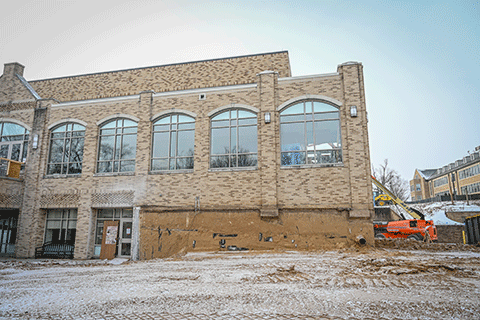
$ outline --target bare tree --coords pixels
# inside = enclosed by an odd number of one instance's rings
[[[410,192],[409,183],[401,177],[397,171],[393,169],[388,166],[388,159],[385,159],[383,164],[380,164],[378,168],[375,168],[372,164],[372,173],[375,178],[382,184],[387,188],[396,196],[405,202],[409,198]]]

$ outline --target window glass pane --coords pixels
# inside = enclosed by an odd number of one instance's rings
[[[282,152],[281,155],[281,165],[283,166],[298,165],[305,164],[305,152]]]
[[[122,209],[122,217],[125,218],[132,218],[133,216],[133,210],[131,209]]]
[[[184,124],[179,124],[178,127],[179,130],[192,129],[196,128],[194,123],[186,123]]]
[[[333,120],[331,121],[327,121],[315,122],[315,136],[316,148],[317,150],[324,149],[328,149],[340,147],[340,141],[339,120]]]
[[[82,163],[70,163],[68,167],[68,174],[78,174],[82,172]]]
[[[212,156],[210,162],[210,167],[213,168],[228,167],[229,165],[229,156]]]
[[[282,115],[280,119],[282,123],[286,122],[290,122],[305,121],[305,115],[303,114],[299,115]]]
[[[304,112],[304,103],[302,102],[289,107],[280,113],[282,114],[281,115],[301,114],[305,113]]]
[[[51,131],[53,132],[65,132],[66,130],[66,125],[63,125],[58,127],[55,129]]]
[[[163,132],[161,133],[154,133],[153,142],[153,156],[154,158],[163,157],[167,157],[168,155],[169,137],[169,133],[167,132]]]
[[[228,127],[230,123],[228,120],[224,120],[226,121],[212,121],[212,127],[226,127],[224,126]]]
[[[244,155],[246,154],[242,154],[238,155],[238,167],[245,167],[256,166],[257,164],[257,154],[250,154]]]
[[[65,141],[64,154],[63,162],[67,163],[69,159],[70,149],[70,139],[66,139]]]
[[[313,122],[307,122],[306,125],[306,132],[307,146],[313,146],[314,142],[314,141]]]
[[[121,161],[120,164],[120,172],[131,172],[135,171],[135,162],[134,160],[131,160],[127,161]]]
[[[170,158],[169,163],[169,170],[175,170],[176,168],[176,160],[174,158]]]
[[[52,165],[48,165],[47,172],[47,174],[61,174],[61,170],[62,166],[61,164],[50,164]]]
[[[305,150],[305,128],[304,123],[289,123],[287,124],[281,124],[281,150],[284,151]]]
[[[121,155],[121,159],[135,159],[136,151],[136,144],[137,136],[135,135],[123,135],[122,151]]]
[[[73,130],[76,131],[84,131],[85,129],[85,127],[81,125],[74,123],[73,126]]]
[[[64,149],[64,140],[51,140],[50,153],[50,157],[49,155],[50,161],[48,162],[53,163],[61,163],[62,161]]]
[[[239,166],[237,164],[237,156],[236,154],[234,155],[230,155],[230,162],[229,166],[231,167],[235,167]]]
[[[123,126],[126,127],[136,127],[137,125],[138,124],[134,121],[126,119],[123,119]]]
[[[178,134],[178,149],[177,156],[193,156],[194,148],[194,131],[179,131]]]
[[[154,126],[154,131],[168,131],[170,129],[170,125],[158,125]]]
[[[329,163],[337,163],[342,162],[342,155],[341,150],[321,150],[323,151],[318,151],[316,157],[316,163],[320,164]]]
[[[26,129],[21,126],[13,123],[4,122],[2,136],[13,135],[21,135],[25,134]]]
[[[168,159],[154,159],[156,160],[152,160],[152,169],[153,171],[158,170],[168,170]]]
[[[253,152],[257,153],[257,127],[255,126],[249,126],[245,127],[238,127],[238,131],[239,137],[238,139],[239,143],[238,152],[241,153]]]
[[[339,113],[337,112],[330,112],[328,113],[316,113],[315,116],[315,120],[333,119],[338,119],[339,117]]]
[[[176,145],[177,141],[176,136],[176,132],[174,131],[170,133],[170,157],[175,157],[176,155]]]
[[[224,112],[220,114],[219,114],[212,118],[212,122],[214,120],[218,120],[229,119],[229,112],[227,111],[225,112]]]
[[[100,139],[99,156],[99,160],[109,160],[113,159],[114,141],[114,136],[107,136],[105,137],[101,137]]]
[[[76,132],[72,132],[72,136],[75,137],[82,137],[86,134],[85,133],[84,131],[74,131]]]
[[[239,125],[253,125],[257,124],[257,119],[255,118],[251,118],[247,119],[239,119],[238,122]]]
[[[230,133],[230,152],[232,153],[236,153],[237,151],[237,127],[232,127]]]
[[[229,135],[229,128],[221,128],[217,129],[212,129],[211,146],[212,154],[226,154],[230,148],[229,145],[230,138]]]
[[[137,133],[137,127],[128,127],[130,128],[125,128],[123,131],[123,133],[127,134],[130,133]]]
[[[194,158],[192,157],[186,157],[184,158],[177,158],[177,169],[193,169],[194,165]]]
[[[179,123],[188,122],[193,122],[196,120],[188,116],[182,115],[177,116],[179,117],[178,121]]]
[[[101,135],[114,135],[115,133],[115,129],[108,129],[104,130],[101,130]]]
[[[112,161],[108,161],[104,162],[103,161],[98,163],[97,171],[100,173],[103,173],[112,172],[113,168],[113,164]]]
[[[122,243],[121,246],[121,255],[126,256],[132,255],[131,254],[131,243]]]
[[[105,124],[101,127],[102,129],[115,128],[116,126],[116,120],[113,120]]]
[[[238,118],[250,118],[252,117],[257,118],[257,115],[254,113],[248,111],[242,110],[238,110]]]
[[[170,123],[170,116],[168,116],[163,118],[162,118],[158,120],[154,123],[155,125],[160,124],[166,124]]]
[[[61,219],[62,217],[63,211],[60,209],[55,209],[51,210],[48,210],[47,215],[47,219]]]
[[[99,209],[98,212],[98,218],[113,218],[113,209]]]
[[[312,113],[312,109],[313,111],[312,107],[313,107],[312,101],[309,101],[305,102],[305,112],[308,113]]]
[[[122,140],[122,135],[116,135],[115,138],[116,141],[115,142],[114,159],[116,160],[120,159],[121,154]]]
[[[313,101],[314,107],[314,112],[323,112],[334,111],[338,111],[338,109],[333,106],[330,105],[325,103],[315,101],[314,103]]]
[[[78,139],[72,139],[71,141],[70,158],[70,162],[81,162],[83,161],[83,157],[84,139],[82,138]]]

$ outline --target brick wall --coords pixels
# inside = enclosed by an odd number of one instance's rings
[[[160,67],[174,78],[181,77],[180,87],[213,87],[209,89],[163,92],[179,88],[166,86],[156,87],[147,74],[153,70],[145,69],[36,82],[31,83],[42,97],[51,96],[65,100],[92,98],[97,94],[103,96],[135,94],[119,98],[59,103],[52,100],[37,101],[37,109],[16,113],[0,110],[0,116],[21,119],[32,126],[32,134],[39,135],[39,149],[29,151],[23,208],[20,217],[17,256],[31,256],[35,247],[42,243],[45,224],[45,209],[74,207],[78,209],[75,258],[85,258],[93,256],[96,207],[140,207],[140,258],[150,258],[184,250],[211,250],[217,248],[218,240],[213,241],[212,234],[218,232],[242,233],[235,242],[253,249],[270,248],[295,248],[290,240],[300,241],[303,249],[342,246],[352,243],[358,234],[362,234],[373,244],[373,233],[370,219],[373,211],[365,99],[362,64],[350,63],[338,66],[337,73],[323,76],[289,78],[288,54],[282,53],[174,66]],[[334,166],[309,166],[286,168],[280,166],[279,108],[290,100],[313,97],[336,102],[340,112],[340,123],[344,162]],[[258,168],[212,170],[209,165],[210,143],[210,115],[216,110],[237,106],[258,110]],[[152,121],[161,112],[185,112],[195,115],[195,132],[194,169],[181,172],[150,172]],[[96,164],[100,124],[115,115],[129,117],[138,121],[135,172],[120,174],[96,174]],[[73,177],[46,175],[49,145],[49,128],[63,121],[79,121],[86,124],[82,175]],[[176,241],[165,243],[161,255],[156,243],[159,230],[180,230]],[[204,79],[187,78],[188,67],[201,71],[207,64],[210,68]],[[269,233],[275,238],[272,243],[258,242],[258,233]],[[127,78],[138,79],[136,88],[124,87]],[[358,117],[350,117],[350,108],[357,105]],[[272,122],[265,124],[265,112],[271,113]],[[204,100],[199,100],[200,92],[206,95]],[[231,87],[214,87],[237,83]],[[190,242],[195,240],[197,244],[194,249]],[[180,231],[193,228],[199,231]],[[70,90],[79,86],[80,90]]]
[[[162,92],[242,84],[255,82],[257,74],[265,70],[275,70],[283,77],[291,76],[288,53],[287,51],[273,53],[187,63],[141,68],[52,79],[31,81],[31,85],[42,98],[54,98],[60,101],[71,101],[130,95],[137,94],[145,90],[152,90],[156,92]]]

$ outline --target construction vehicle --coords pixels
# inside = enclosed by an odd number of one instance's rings
[[[374,200],[375,206],[385,206],[390,205],[394,202],[392,202],[392,198],[386,194],[385,194],[378,192],[374,192]]]
[[[429,239],[429,240],[434,241],[438,240],[437,231],[435,226],[432,220],[425,220],[424,214],[417,210],[406,205],[401,199],[397,197],[374,177],[372,175],[372,181],[390,200],[393,204],[398,205],[414,219],[406,219],[402,212],[397,212],[403,220],[384,222],[374,221],[374,226],[375,238],[405,238],[419,240]]]

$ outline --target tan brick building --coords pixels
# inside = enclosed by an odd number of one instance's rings
[[[474,152],[454,162],[437,169],[432,169],[422,170],[416,169],[414,175],[414,179],[410,180],[411,195],[412,201],[419,200],[423,200],[439,196],[450,195],[458,195],[463,196],[480,194],[480,146],[477,146]]]
[[[80,259],[98,257],[102,249],[104,222],[118,221],[117,256],[144,259],[168,256],[180,252],[200,250],[269,249],[292,249],[305,250],[349,246],[361,233],[371,244],[373,240],[371,217],[373,211],[367,124],[362,64],[354,62],[340,64],[335,73],[292,77],[287,51],[32,81],[23,78],[24,67],[17,63],[6,63],[0,81],[0,147],[3,169],[0,179],[0,215],[6,231],[2,243],[2,254],[14,252],[17,257],[33,257],[37,246],[51,242],[74,244],[74,257]],[[5,165],[16,163],[10,160],[25,162],[19,177],[8,173]]]

